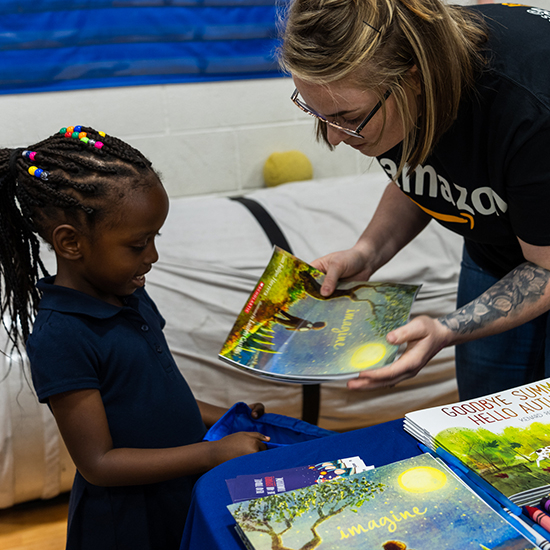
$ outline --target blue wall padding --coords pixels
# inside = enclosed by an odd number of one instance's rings
[[[281,76],[276,59],[277,37],[277,0],[207,0],[200,2],[189,0],[72,0],[3,0],[0,4],[0,94],[118,86]]]

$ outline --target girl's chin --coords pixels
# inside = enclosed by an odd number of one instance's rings
[[[132,283],[138,288],[144,287],[145,285],[146,280],[145,275],[140,275],[142,276],[137,276],[132,279]]]

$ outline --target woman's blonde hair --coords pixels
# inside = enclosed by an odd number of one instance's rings
[[[375,92],[380,100],[387,89],[391,89],[405,131],[399,175],[407,163],[410,172],[425,160],[439,139],[455,120],[463,92],[473,85],[476,70],[484,64],[480,49],[488,37],[482,17],[464,7],[447,5],[437,0],[293,0],[283,19],[283,40],[279,55],[283,69],[303,80],[313,83],[324,84],[347,79],[351,85]],[[406,91],[416,85],[411,69],[416,66],[421,89],[418,105],[410,106]],[[326,124],[318,123],[317,134],[328,143]]]

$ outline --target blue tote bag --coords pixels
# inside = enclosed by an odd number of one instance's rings
[[[254,419],[251,414],[251,409],[243,401],[234,405],[210,428],[204,438],[207,441],[215,441],[233,433],[242,431],[251,432],[258,432],[271,437],[266,447],[273,448],[303,442],[332,435],[337,433],[294,418],[273,413],[265,413],[260,419]]]

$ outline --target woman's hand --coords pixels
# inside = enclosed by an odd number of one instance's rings
[[[248,405],[251,410],[251,414],[254,419],[257,419],[261,417],[265,412],[265,408],[263,404],[261,403],[253,403],[255,404],[250,404]]]
[[[357,247],[354,247],[347,250],[331,253],[314,261],[311,265],[322,272],[326,273],[321,289],[322,296],[330,296],[335,289],[337,284],[340,279],[352,279],[358,281],[367,281],[375,270],[369,261],[369,254]]]
[[[376,389],[384,387],[391,387],[404,380],[416,376],[429,360],[437,354],[441,349],[454,343],[455,333],[436,319],[425,316],[419,316],[405,325],[387,334],[388,343],[398,345],[407,344],[406,349],[402,356],[391,365],[377,370],[367,370],[360,373],[358,378],[348,381],[348,389]]]

